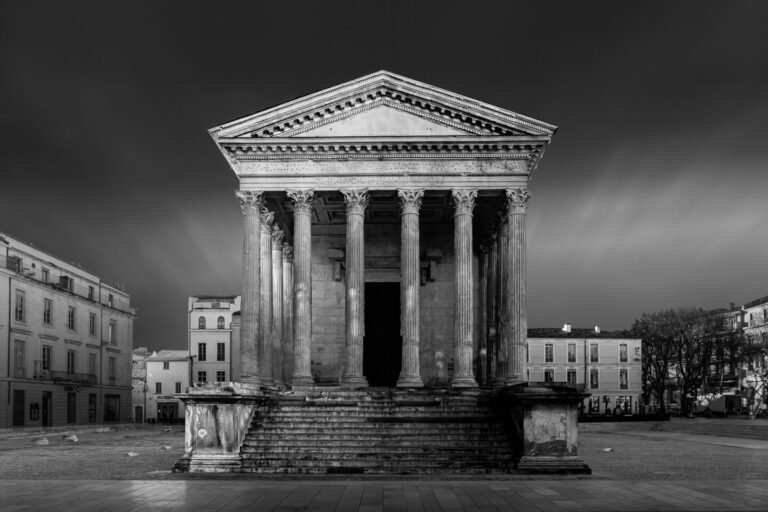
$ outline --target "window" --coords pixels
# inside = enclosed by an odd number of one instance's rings
[[[163,370],[169,370],[170,368],[170,362],[166,361],[164,361],[163,364]]]
[[[120,395],[104,395],[104,421],[120,421]]]
[[[52,347],[48,346],[42,346],[42,358],[41,369],[47,371],[51,370]]]
[[[197,374],[197,379],[198,383],[203,384],[207,382],[207,372],[205,371],[198,371]]]
[[[88,299],[90,300],[94,300],[94,298],[95,290],[93,286],[89,285],[88,288]]]
[[[41,270],[42,278],[42,282],[45,283],[49,283],[50,277],[50,272],[48,269],[42,268]]]
[[[635,356],[638,357],[641,355],[641,348],[640,346],[636,346],[635,349]]]
[[[768,323],[768,308],[763,310],[763,321],[764,323]]]
[[[67,350],[67,368],[66,370],[68,374],[75,373],[76,368],[75,364],[76,360],[76,352],[73,350]]]
[[[108,304],[110,307],[114,307],[114,297],[112,293],[108,294]]]
[[[553,344],[549,343],[545,344],[545,362],[553,362]]]
[[[96,414],[97,394],[89,394],[88,415],[88,419],[89,423],[96,423]]]
[[[97,374],[97,355],[94,353],[89,353],[88,369],[88,373],[93,376],[95,377]]]
[[[76,308],[70,305],[68,308],[67,327],[70,331],[76,331]]]
[[[26,300],[26,295],[24,291],[20,290],[15,290],[14,316],[14,320],[20,322],[26,322],[26,310],[25,306]]]
[[[590,362],[595,363],[599,362],[598,344],[591,344],[590,347]]]
[[[25,368],[26,364],[25,357],[25,342],[21,340],[14,340],[14,378],[25,378]]]
[[[108,361],[108,370],[109,384],[114,386],[116,379],[116,357],[110,357]]]
[[[224,371],[217,371],[216,374],[216,381],[219,382],[225,382],[226,380],[226,372]]]
[[[573,386],[575,386],[577,382],[576,381],[576,370],[574,369],[568,369],[567,372],[567,384]]]
[[[198,361],[205,361],[207,360],[206,355],[206,344],[204,343],[198,343]]]
[[[175,385],[175,393],[181,393],[181,382],[176,382]]]
[[[117,328],[116,321],[115,319],[111,319],[109,320],[108,329],[108,337],[109,343],[114,344],[116,343]]]
[[[160,382],[156,382],[155,387],[155,393],[158,394],[162,394],[162,383]]]
[[[89,334],[95,337],[96,333],[97,318],[95,313],[91,312],[89,316]]]
[[[554,370],[552,369],[545,369],[544,372],[544,382],[553,382],[554,380]]]
[[[198,329],[206,329],[206,321],[205,317],[201,316],[200,316],[198,320]]]
[[[620,344],[619,347],[619,361],[622,362],[628,362],[627,344]]]
[[[568,344],[567,349],[567,362],[571,363],[575,363],[576,361],[576,345],[574,344]]]
[[[619,377],[620,389],[624,390],[628,389],[628,370],[626,369],[620,369],[619,372]]]
[[[47,325],[52,325],[52,300],[44,297],[43,312],[43,323]]]
[[[599,385],[599,372],[597,368],[594,368],[590,369],[590,388],[594,389],[598,389]]]
[[[223,316],[219,316],[217,320],[217,328],[220,329],[225,329],[225,320]]]
[[[217,343],[217,361],[225,361],[225,343]]]

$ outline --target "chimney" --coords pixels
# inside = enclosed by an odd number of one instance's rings
[[[595,334],[600,334],[601,330],[600,332],[600,327],[597,325],[595,325],[594,330]]]
[[[733,311],[737,308],[735,308],[735,303],[731,302],[729,304],[729,311]]]
[[[563,332],[569,334],[571,333],[571,324],[567,323],[565,323],[562,329]]]

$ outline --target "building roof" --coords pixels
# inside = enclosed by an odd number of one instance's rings
[[[621,338],[632,339],[640,339],[636,336],[632,336],[630,332],[625,330],[617,331],[601,331],[598,333],[592,328],[572,328],[570,333],[563,332],[561,328],[528,328],[528,338],[569,338],[576,339],[580,338],[595,339],[617,339]]]
[[[152,355],[146,359],[147,362],[164,361],[187,361],[189,358],[189,353],[184,350],[160,350]]]
[[[765,296],[747,303],[742,307],[747,308],[757,306],[764,303],[768,303],[768,295],[766,296]]]

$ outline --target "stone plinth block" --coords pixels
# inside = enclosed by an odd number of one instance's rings
[[[519,458],[516,467],[518,471],[534,473],[572,473],[591,474],[591,468],[577,455],[578,437],[577,405],[589,394],[582,393],[573,387],[555,385],[543,386],[528,386],[525,382],[515,385],[502,388],[499,392],[501,402],[507,411],[513,440],[515,457]]]
[[[205,388],[201,390],[179,396],[186,406],[185,428],[185,455],[175,464],[174,471],[189,472],[219,472],[238,471],[242,466],[242,459],[240,451],[257,407],[266,399],[261,396],[257,396],[255,391],[241,385],[237,389],[247,393],[251,391],[255,394],[237,395],[234,387]]]

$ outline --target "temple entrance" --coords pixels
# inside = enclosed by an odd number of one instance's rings
[[[367,379],[370,386],[395,386],[401,369],[402,339],[400,333],[400,284],[396,282],[365,283],[365,327],[363,367],[363,373]]]

